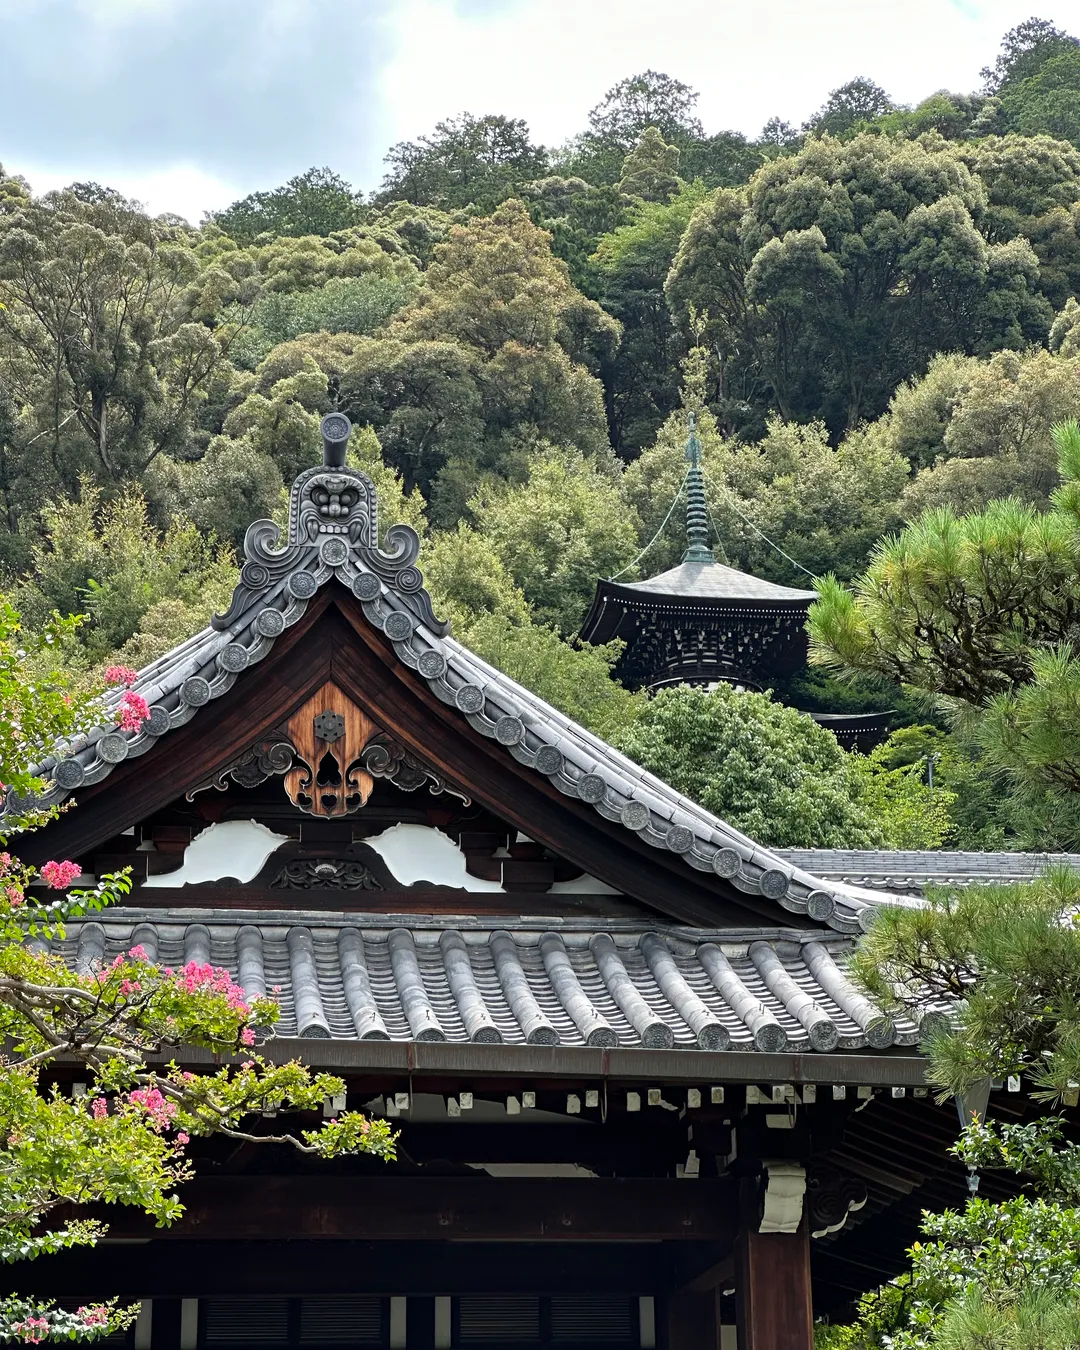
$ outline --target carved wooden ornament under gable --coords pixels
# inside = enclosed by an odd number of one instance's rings
[[[361,809],[369,799],[376,778],[390,781],[399,790],[412,793],[426,784],[431,794],[451,793],[469,806],[470,798],[447,783],[444,778],[377,725],[332,682],[327,682],[283,725],[266,734],[246,748],[242,754],[185,793],[188,801],[207,789],[226,790],[230,781],[244,788],[255,788],[273,776],[283,776],[290,801],[305,813],[328,817],[342,816]]]
[[[294,747],[295,761],[285,776],[285,789],[292,803],[306,813],[326,817],[344,816],[366,804],[375,783],[361,762],[362,751],[380,729],[334,684],[327,681],[287,722],[288,737]]]

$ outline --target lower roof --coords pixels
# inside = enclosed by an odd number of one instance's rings
[[[161,964],[179,967],[191,961],[225,966],[249,995],[270,994],[281,1003],[280,1036],[343,1040],[439,1041],[505,1044],[788,1052],[879,1049],[918,1043],[920,1029],[906,1018],[892,1019],[856,989],[845,973],[852,944],[837,935],[778,929],[716,931],[675,928],[647,931],[627,920],[614,921],[602,931],[581,921],[563,920],[556,926],[490,928],[476,920],[412,917],[395,927],[393,916],[302,914],[291,911],[232,912],[225,923],[195,911],[175,912],[164,922],[159,911],[124,909],[101,921],[70,924],[66,937],[51,948],[84,972],[137,944]]]
[[[717,562],[684,561],[673,568],[645,580],[620,583],[626,589],[694,599],[747,600],[801,602],[804,608],[817,599],[815,590],[795,588],[771,582]]]
[[[916,895],[933,885],[1007,884],[1032,880],[1040,876],[1050,867],[1064,865],[1080,870],[1080,854],[1029,852],[979,852],[975,851],[792,849],[775,849],[775,853],[795,868],[804,869],[826,881],[850,885],[864,889]]]

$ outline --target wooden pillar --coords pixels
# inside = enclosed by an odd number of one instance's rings
[[[672,1291],[666,1298],[665,1338],[662,1344],[666,1350],[721,1350],[721,1340],[718,1293],[715,1289],[706,1292]]]
[[[805,1214],[796,1233],[760,1233],[744,1211],[736,1246],[736,1289],[738,1350],[813,1350],[813,1329],[808,1230]]]

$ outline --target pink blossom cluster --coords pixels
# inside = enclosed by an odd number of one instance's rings
[[[40,873],[42,878],[51,889],[63,889],[72,884],[82,874],[82,869],[78,864],[66,860],[61,862],[50,860],[41,866]]]
[[[128,667],[120,665],[110,665],[105,669],[104,676],[105,683],[110,686],[123,685],[130,687],[138,680],[138,672]]]
[[[0,887],[9,904],[14,908],[23,904],[25,898],[21,878],[16,875],[21,867],[8,851],[2,851],[0,855]]]
[[[109,1310],[105,1305],[95,1305],[90,1307],[84,1306],[77,1309],[76,1315],[82,1318],[85,1324],[89,1326],[101,1326],[108,1322]]]
[[[136,732],[144,721],[148,720],[150,716],[150,709],[144,697],[129,689],[123,695],[118,715],[119,726],[125,731]]]
[[[168,1128],[177,1108],[176,1104],[163,1096],[158,1088],[139,1088],[131,1091],[128,1095],[128,1102],[145,1110],[151,1124],[155,1129],[162,1130]]]
[[[12,1324],[12,1331],[20,1340],[32,1344],[38,1344],[47,1337],[49,1330],[49,1324],[47,1318],[30,1316],[23,1320]]]
[[[177,986],[187,993],[206,992],[223,995],[231,1009],[246,1017],[251,1009],[246,1001],[243,988],[234,982],[226,969],[213,967],[210,963],[201,964],[191,961],[186,964],[176,977]]]

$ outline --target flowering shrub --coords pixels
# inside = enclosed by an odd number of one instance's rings
[[[150,709],[144,697],[134,692],[131,686],[138,680],[138,672],[122,665],[108,665],[103,676],[106,685],[113,687],[122,685],[127,687],[121,699],[117,716],[118,725],[124,730],[133,732],[138,731],[140,725],[150,717]]]
[[[266,1136],[246,1129],[247,1118],[295,1111],[314,1112],[347,1089],[339,1077],[311,1073],[298,1063],[273,1064],[255,1055],[210,1072],[194,1073],[173,1063],[158,1069],[149,1062],[185,1045],[202,1046],[227,1059],[270,1034],[280,1012],[274,999],[248,996],[225,969],[193,961],[177,969],[151,960],[143,946],[134,946],[85,973],[72,974],[59,958],[30,951],[12,940],[0,947],[0,1035],[20,1046],[20,1059],[0,1067],[0,1140],[6,1140],[0,1177],[0,1261],[12,1261],[96,1241],[104,1230],[98,1224],[78,1221],[42,1232],[41,1222],[57,1204],[98,1201],[137,1205],[164,1227],[184,1211],[176,1189],[194,1174],[187,1152],[193,1139],[218,1133],[257,1143],[276,1142],[322,1158],[361,1152],[392,1159],[395,1140],[387,1122],[348,1111],[311,1129]],[[45,1305],[19,1303],[13,1312],[0,1298],[0,1340],[92,1339],[129,1322],[135,1311],[101,1304],[81,1318]],[[58,1054],[76,1055],[94,1076],[94,1088],[83,1097],[43,1096],[38,1089],[40,1066]]]
[[[249,997],[225,969],[191,961],[177,970],[153,960],[137,945],[88,971],[73,974],[60,958],[27,948],[27,936],[62,937],[64,921],[99,909],[129,892],[128,874],[103,875],[92,889],[69,890],[82,870],[73,860],[49,860],[38,871],[0,850],[0,1039],[11,1048],[0,1062],[0,1262],[13,1262],[96,1242],[105,1230],[95,1221],[73,1220],[51,1228],[48,1217],[59,1206],[101,1202],[136,1205],[164,1227],[184,1210],[176,1189],[194,1172],[187,1153],[193,1139],[218,1133],[254,1143],[278,1143],[321,1158],[361,1152],[392,1159],[395,1138],[386,1122],[348,1111],[311,1129],[267,1135],[246,1129],[250,1117],[321,1110],[326,1100],[346,1093],[341,1078],[311,1073],[298,1063],[273,1064],[248,1052],[272,1034],[279,1010],[274,998]],[[56,815],[35,802],[46,785],[30,768],[61,742],[71,743],[101,714],[100,691],[78,691],[60,674],[29,681],[17,613],[0,601],[0,785],[9,824],[25,830]],[[12,1296],[0,1299],[0,1341],[35,1345],[47,1340],[93,1340],[130,1324],[137,1310],[100,1302],[72,1312]],[[93,1086],[80,1098],[40,1091],[39,1074],[58,1055],[80,1062]],[[125,688],[116,713],[119,726],[135,731],[150,714],[146,701],[131,688],[138,675],[127,667],[109,666],[104,683]],[[160,1060],[188,1045],[209,1049],[225,1066],[199,1075]],[[40,640],[46,646],[72,628],[76,621],[57,621]],[[56,896],[30,885],[38,877]]]
[[[0,1300],[0,1339],[34,1345],[46,1340],[92,1340],[130,1324],[136,1310],[117,1310],[113,1303],[82,1306],[72,1312],[49,1306],[39,1307],[15,1296]]]

